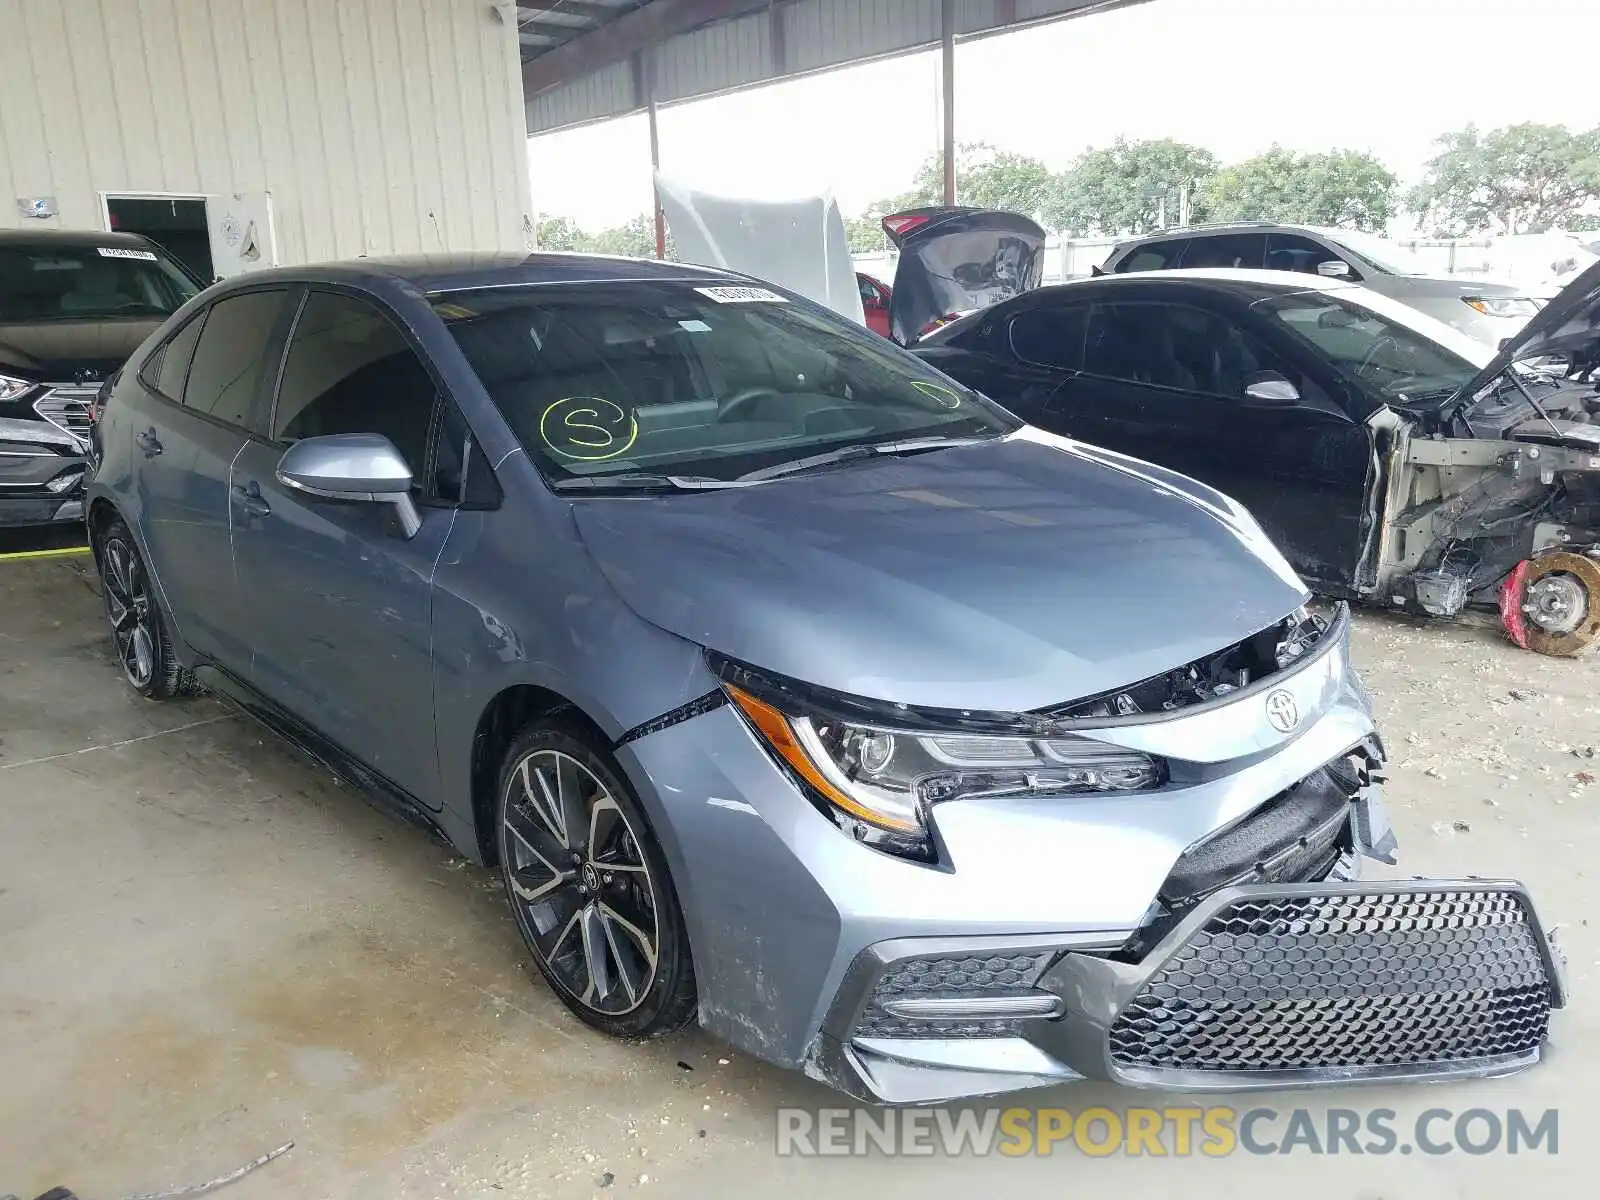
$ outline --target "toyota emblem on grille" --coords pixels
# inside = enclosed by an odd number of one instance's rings
[[[1296,700],[1288,691],[1280,689],[1272,692],[1266,697],[1265,708],[1268,721],[1278,732],[1287,733],[1293,730],[1300,722],[1300,716]]]

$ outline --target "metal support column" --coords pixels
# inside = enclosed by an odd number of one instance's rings
[[[943,108],[943,179],[944,201],[945,205],[954,205],[956,201],[955,116],[954,63],[955,37],[955,0],[942,0],[941,23],[942,49],[942,65],[941,84]]]
[[[660,155],[657,116],[654,57],[650,50],[639,50],[630,55],[630,63],[635,107],[645,107],[647,115],[652,174],[651,178],[654,218],[656,257],[664,260],[666,251],[666,225],[656,177],[660,166]]]
[[[652,185],[656,254],[657,260],[664,260],[666,256],[666,226],[657,177],[660,165],[660,155],[657,116],[657,106],[652,92],[648,105],[648,118],[652,173]]]

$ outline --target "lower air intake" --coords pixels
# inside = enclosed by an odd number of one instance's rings
[[[1019,1021],[1005,1018],[923,1019],[899,1016],[890,1010],[898,999],[962,999],[972,997],[1002,998],[1037,995],[1032,989],[1053,956],[1037,953],[919,957],[899,962],[879,976],[852,1033],[857,1037],[880,1038],[972,1038],[1013,1036],[1018,1032]]]
[[[1223,906],[1160,966],[1118,1016],[1110,1031],[1110,1060],[1119,1068],[1231,1073],[1388,1068],[1473,1061],[1535,1052],[1546,1036],[1554,992],[1536,923],[1519,893],[1506,890],[1384,891],[1242,898]]]

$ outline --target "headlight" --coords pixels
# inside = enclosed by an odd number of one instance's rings
[[[0,374],[0,403],[16,399],[35,388],[37,384],[31,381]]]
[[[1144,754],[1070,736],[1017,736],[908,729],[856,722],[782,701],[783,708],[726,681],[723,689],[768,747],[798,778],[812,798],[843,829],[876,848],[928,861],[934,857],[927,816],[933,805],[978,797],[1057,797],[1082,794],[1132,792],[1159,786],[1166,776],[1163,761]]]
[[[1464,297],[1465,302],[1481,314],[1501,318],[1527,318],[1533,316],[1538,310],[1539,306],[1533,299],[1521,297]]]

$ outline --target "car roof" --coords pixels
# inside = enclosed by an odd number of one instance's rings
[[[1121,240],[1116,245],[1117,249],[1130,248],[1146,242],[1171,240],[1243,232],[1289,231],[1330,236],[1336,235],[1339,231],[1325,227],[1293,223],[1269,222],[1217,222],[1175,227]]]
[[[238,283],[285,282],[308,283],[344,283],[360,286],[400,280],[427,294],[487,287],[539,284],[668,281],[745,281],[745,277],[732,272],[687,264],[625,257],[555,252],[471,252],[363,258],[252,272],[236,278]]]
[[[1244,291],[1256,296],[1268,293],[1338,292],[1353,295],[1367,291],[1358,284],[1348,281],[1293,272],[1227,268],[1190,268],[1112,273],[1095,276],[1086,276],[1026,292],[1019,298],[1043,295],[1081,287],[1119,287],[1130,281],[1165,285],[1182,284],[1223,285],[1212,290]]]
[[[153,246],[149,239],[137,234],[87,230],[70,230],[51,228],[14,228],[0,230],[0,246],[32,245],[82,246],[87,247],[102,246],[146,249]]]

